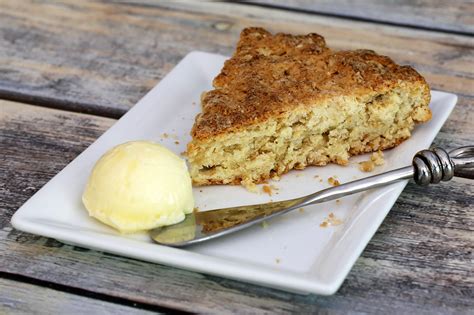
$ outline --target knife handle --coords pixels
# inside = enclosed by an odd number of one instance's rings
[[[464,146],[448,152],[440,148],[433,148],[430,150],[423,150],[418,152],[413,159],[414,177],[415,182],[420,185],[425,186],[429,184],[435,184],[441,181],[450,181],[454,176],[463,178],[474,179],[474,146]]]

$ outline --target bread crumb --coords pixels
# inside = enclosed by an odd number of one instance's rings
[[[323,222],[320,225],[320,227],[324,227],[323,228],[331,226],[335,226],[339,225],[343,223],[343,221],[339,219],[331,212],[330,214],[329,212],[328,218],[324,218]]]
[[[264,229],[268,228],[269,224],[265,221],[262,221],[261,225],[263,229],[264,227]]]
[[[246,179],[242,181],[241,184],[247,191],[254,193],[258,193],[258,188],[256,184],[254,183],[249,179]]]
[[[203,192],[202,188],[201,190],[200,188],[199,192]]]
[[[333,186],[339,186],[340,184],[340,182],[336,179],[333,177],[329,177],[328,179],[328,183]]]
[[[179,141],[177,141],[173,142],[177,145],[179,145]]]
[[[262,191],[270,196],[272,195],[272,191],[269,185],[264,185],[263,184]]]
[[[336,204],[340,204],[342,202],[338,199],[336,199]]]
[[[385,163],[384,159],[384,155],[382,151],[380,149],[379,151],[372,153],[371,157],[371,161],[373,161],[376,166],[380,166],[384,164]]]
[[[167,139],[169,136],[167,133],[163,133],[162,135],[162,139],[163,138]]]
[[[366,161],[364,161],[359,163],[359,170],[363,171],[364,172],[370,172],[374,170],[375,166],[374,162],[370,160]]]
[[[184,151],[179,154],[182,156],[186,156],[187,152],[185,151]]]
[[[281,260],[278,258],[276,258],[275,261],[278,265],[279,264]]]
[[[315,179],[319,178],[319,175],[315,175],[314,178],[317,178]]]
[[[375,166],[380,166],[384,164],[383,152],[379,150],[379,151],[372,153],[370,160],[364,161],[359,163],[359,169],[364,172],[370,172],[374,170]]]
[[[331,226],[335,226],[339,225],[343,223],[343,221],[337,218],[334,214],[334,213],[330,212],[332,213],[329,213],[328,218],[328,222]]]
[[[263,185],[262,190],[262,191],[270,196],[272,196],[274,190],[278,190],[278,188],[276,186],[272,185]]]
[[[299,212],[302,213],[304,213],[304,208],[299,208]]]
[[[342,220],[335,218],[331,220],[330,221],[329,223],[333,226],[341,225],[343,222]]]

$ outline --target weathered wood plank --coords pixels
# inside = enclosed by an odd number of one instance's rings
[[[467,0],[446,1],[440,0],[420,0],[412,1],[390,0],[366,0],[362,1],[344,0],[251,0],[246,2],[275,7],[300,10],[311,12],[334,15],[343,17],[363,19],[385,23],[393,23],[399,25],[406,25],[444,31],[470,34],[474,34],[474,2]]]
[[[0,278],[0,307],[0,314],[107,314],[122,315],[145,314],[157,314],[154,312],[137,309],[129,306],[125,306],[63,292],[16,281]]]
[[[298,33],[318,32],[326,37],[329,45],[337,49],[367,48],[392,57],[398,62],[415,66],[427,79],[434,89],[440,89],[471,97],[474,83],[474,57],[473,50],[474,42],[472,37],[452,35],[323,17],[315,15],[260,8],[254,6],[223,3],[135,1],[117,3],[81,1],[26,1],[0,0],[0,39],[0,98],[16,100],[54,107],[118,117],[129,108],[167,73],[184,55],[193,50],[202,50],[226,54],[231,54],[242,28],[248,26],[262,26],[274,31]]]
[[[474,183],[457,178],[451,182],[424,188],[409,184],[382,226],[370,243],[336,295],[328,297],[297,295],[216,277],[209,276],[66,245],[53,240],[13,230],[8,222],[14,211],[45,183],[115,121],[111,119],[0,101],[0,201],[0,271],[24,276],[146,304],[191,311],[216,313],[235,312],[257,313],[264,312],[287,313],[306,313],[319,311],[354,312],[387,312],[433,314],[467,313],[474,308],[474,280],[472,265],[474,219],[472,209],[474,198]],[[466,145],[472,141],[474,127],[467,119],[467,107],[456,107],[451,119],[460,123],[448,123],[437,137],[436,143],[447,146]]]

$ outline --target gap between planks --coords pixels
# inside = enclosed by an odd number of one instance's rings
[[[53,282],[43,280],[22,275],[0,271],[0,278],[36,286],[50,289],[71,294],[78,296],[106,302],[124,306],[132,307],[135,309],[139,309],[168,314],[171,312],[176,312],[176,310],[160,306],[133,301],[127,299],[96,292],[90,291],[80,288],[73,287]],[[188,312],[180,311],[180,313],[187,314],[191,314]]]
[[[63,100],[57,98],[45,96],[37,96],[15,91],[11,91],[0,88],[0,100],[15,102],[29,105],[42,107],[61,110],[71,112],[91,115],[108,118],[118,119],[128,111],[118,108],[111,108],[103,107],[97,104],[83,103],[77,101]]]

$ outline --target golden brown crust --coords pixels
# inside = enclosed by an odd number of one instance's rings
[[[368,50],[344,51],[334,52],[327,47],[322,36],[315,34],[297,36],[279,33],[274,36],[262,28],[247,28],[242,31],[236,51],[231,59],[227,60],[221,72],[215,79],[213,84],[215,89],[204,94],[202,98],[202,113],[197,116],[191,133],[194,140],[202,140],[224,133],[232,132],[265,120],[269,117],[274,117],[300,106],[311,105],[330,97],[345,95],[359,96],[375,91],[382,93],[397,86],[402,82],[419,83],[425,90],[425,97],[429,102],[429,88],[422,76],[409,66],[399,66],[389,58]],[[429,120],[430,112],[420,115],[419,121]]]

